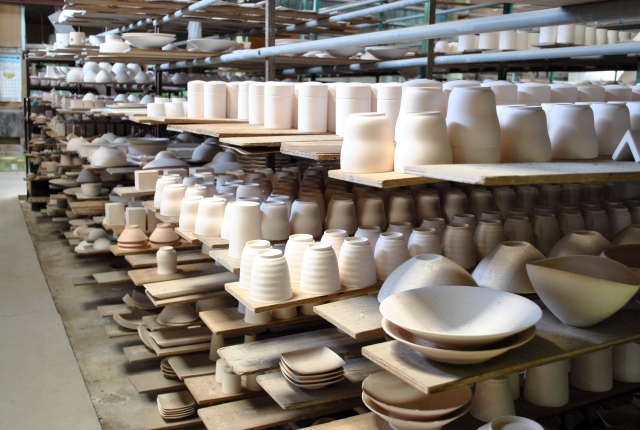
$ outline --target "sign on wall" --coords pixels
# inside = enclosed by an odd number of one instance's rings
[[[22,66],[22,59],[20,55],[0,55],[0,102],[22,102],[22,74],[21,70]]]

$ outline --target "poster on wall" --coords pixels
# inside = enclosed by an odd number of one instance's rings
[[[0,55],[0,102],[20,102],[22,99],[22,75],[21,71],[22,63],[22,59],[20,55]]]

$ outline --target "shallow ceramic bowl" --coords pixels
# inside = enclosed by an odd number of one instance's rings
[[[372,55],[376,58],[380,60],[393,60],[398,59],[404,56],[410,49],[406,47],[392,47],[376,46],[371,47],[365,47],[366,52]]]
[[[85,184],[81,184],[81,186],[82,194],[86,197],[96,197],[101,194],[102,188],[102,183],[83,183]]]
[[[348,46],[346,47],[323,50],[327,53],[334,57],[339,58],[347,58],[351,57],[355,55],[363,50],[363,46]]]
[[[399,341],[430,359],[439,362],[457,365],[463,365],[481,363],[503,354],[510,350],[524,345],[535,337],[536,330],[535,326],[493,344],[488,345],[480,349],[471,351],[444,349],[439,347],[435,344],[419,337],[393,324],[384,317],[381,325],[388,336]]]
[[[187,41],[188,48],[192,48],[193,50],[205,52],[221,52],[231,48],[235,46],[237,42],[234,40],[208,39],[192,39]]]
[[[127,138],[129,150],[130,155],[149,155],[153,156],[157,155],[161,151],[166,151],[168,146],[170,143],[170,139],[166,138]]]
[[[122,151],[115,147],[105,146],[101,146],[92,154],[91,159],[91,165],[95,167],[115,167],[126,166],[127,164],[126,154]]]
[[[365,393],[363,391],[362,398],[364,405],[381,418],[399,430],[424,430],[439,429],[445,425],[457,419],[468,412],[471,407],[471,402],[463,408],[441,417],[439,420],[431,421],[410,421],[392,417],[390,413],[380,405],[376,403]]]
[[[601,256],[618,262],[625,265],[632,270],[638,275],[640,276],[640,245],[619,245],[607,249],[602,252]]]
[[[106,42],[101,44],[99,50],[100,53],[124,53],[129,51],[130,47],[127,43],[123,42],[119,42]]]
[[[380,311],[383,316],[396,325],[443,348],[463,350],[473,350],[499,341],[527,329],[536,324],[542,315],[541,309],[530,300],[508,292],[479,287],[455,286],[437,286],[405,291],[393,295],[381,302]]]
[[[630,269],[621,263],[608,259],[595,256],[570,256],[551,258],[527,264],[527,271],[534,288],[543,302],[556,317],[565,324],[578,327],[588,327],[596,324],[611,316],[625,305],[636,293],[640,287],[640,278]]]
[[[458,387],[438,393],[430,394],[425,394],[386,371],[370,374],[363,382],[363,391],[373,401],[386,410],[395,417],[406,420],[432,420],[453,412],[467,405],[472,400],[472,390],[467,386]]]
[[[176,36],[172,34],[158,33],[128,33],[122,35],[122,38],[128,42],[133,46],[140,49],[159,49],[166,45],[176,40]]]

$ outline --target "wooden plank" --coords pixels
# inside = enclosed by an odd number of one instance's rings
[[[228,394],[223,392],[219,383],[215,381],[215,375],[200,376],[185,378],[184,382],[190,393],[192,394],[198,405],[208,405],[239,400],[259,396],[263,394],[261,391],[252,391],[242,388],[241,392],[236,394]]]
[[[142,202],[142,206],[148,210],[150,210],[154,212],[158,212],[160,208],[156,208],[154,205],[153,199],[148,201],[144,201]]]
[[[189,232],[178,229],[180,228],[175,228],[176,233],[182,238],[188,242],[194,244],[198,244],[202,242],[197,238],[193,232]]]
[[[346,357],[359,354],[362,347],[375,342],[375,340],[363,339],[355,339],[340,333],[334,327],[310,332],[300,333],[244,344],[219,348],[218,353],[237,374],[247,374],[262,373],[279,367],[280,358],[282,353],[321,346],[325,346],[332,350],[339,355]]]
[[[165,378],[163,373],[160,370],[128,376],[130,381],[139,394],[157,394],[167,392],[174,392],[185,388],[185,385],[183,381]]]
[[[203,244],[207,246],[215,249],[220,248],[229,248],[229,241],[226,239],[222,239],[221,237],[217,237],[205,236],[194,234],[194,237],[198,240]]]
[[[127,187],[117,187],[112,190],[117,194],[122,197],[138,197],[153,196],[155,193],[155,189],[143,190],[138,190],[132,186]]]
[[[355,288],[342,286],[338,292],[324,295],[317,295],[306,293],[300,290],[299,284],[292,284],[292,298],[286,301],[277,303],[262,303],[254,301],[250,297],[250,292],[241,288],[239,282],[225,284],[225,289],[234,297],[242,303],[249,309],[257,313],[320,302],[336,300],[345,298],[366,295],[378,292],[383,282],[379,281],[371,287],[361,288]]]
[[[372,412],[361,414],[346,418],[315,426],[317,430],[392,430],[392,427],[385,421]]]
[[[198,313],[201,319],[213,333],[220,335],[240,335],[270,328],[304,323],[321,320],[317,315],[304,315],[300,314],[293,318],[289,319],[273,319],[269,322],[264,324],[251,324],[244,321],[244,315],[239,313],[236,306],[235,308],[217,309]]]
[[[124,174],[133,173],[137,170],[141,170],[139,166],[134,166],[130,167],[116,167],[108,168],[106,169],[109,174],[115,175],[119,175]]]
[[[362,348],[363,355],[409,384],[426,393],[432,393],[497,377],[539,366],[563,359],[570,358],[616,345],[630,342],[640,338],[640,310],[623,309],[608,319],[590,328],[578,328],[563,324],[547,310],[543,310],[543,318],[536,324],[537,332],[533,340],[523,346],[508,352],[487,362],[471,365],[459,366],[433,362],[398,341],[387,342]]]
[[[201,325],[201,327],[189,328],[177,330],[161,331],[152,332],[151,336],[161,348],[189,345],[211,341],[212,332],[206,327]]]
[[[146,430],[171,430],[197,426],[202,424],[202,419],[197,415],[183,419],[166,421],[160,414],[157,407],[142,408],[141,413]]]
[[[617,181],[640,179],[640,165],[633,162],[617,162],[610,160],[595,160],[579,162],[521,163],[458,165],[445,165],[411,166],[405,169],[408,173],[419,175],[437,180],[454,181],[470,184],[487,185],[545,184],[550,183]]]
[[[86,276],[84,277],[80,277],[72,278],[73,285],[76,286],[94,285],[97,284],[97,280],[92,276]]]
[[[133,364],[151,361],[156,361],[160,359],[154,352],[150,350],[144,345],[136,345],[134,346],[124,347],[123,351],[129,362]]]
[[[141,249],[123,249],[119,248],[117,244],[109,246],[109,251],[113,253],[114,256],[122,256],[142,254],[154,254],[159,250],[159,246],[151,244],[147,248]],[[199,245],[191,244],[185,241],[181,241],[180,245],[174,246],[175,251],[186,250],[190,250],[199,249],[202,247]]]
[[[308,142],[306,141],[320,142],[324,141],[329,142],[343,141],[343,138],[334,134],[323,134],[319,135],[293,136],[290,135],[284,136],[262,136],[240,137],[226,137],[220,139],[220,143],[243,147],[249,147],[253,146],[260,147],[276,147],[280,146],[286,142]]]
[[[211,341],[187,345],[183,345],[161,348],[148,332],[149,336],[145,336],[145,346],[152,349],[158,357],[162,358],[171,356],[202,352],[210,350],[211,345]],[[143,327],[142,330],[146,330]]]
[[[105,206],[106,201],[85,201],[81,202],[78,201],[74,202],[69,202],[69,206],[73,213],[77,216],[91,216],[104,215],[105,211]]]
[[[238,276],[228,272],[222,272],[205,275],[194,278],[178,279],[169,281],[150,283],[145,283],[144,286],[154,297],[162,299],[182,296],[184,295],[222,290],[227,282],[233,282],[237,280]],[[207,263],[198,263],[202,265]]]
[[[379,311],[379,303],[376,295],[366,295],[347,299],[325,304],[314,307],[314,312],[350,336],[356,339],[374,336],[385,335],[381,325],[382,319],[382,315]]]
[[[165,299],[160,299],[156,298],[147,291],[145,291],[146,294],[154,305],[154,306],[158,307],[162,307],[170,305],[175,305],[196,302],[202,300],[214,299],[219,298],[227,297],[231,298],[230,294],[224,290],[214,291],[209,292],[185,295],[177,297]]]
[[[200,409],[198,413],[208,430],[256,430],[270,428],[282,424],[319,417],[340,411],[347,410],[363,405],[360,399],[351,399],[298,409],[284,410],[268,396],[257,397],[257,398],[235,401]]]
[[[148,267],[157,267],[156,254],[133,254],[131,255],[126,255],[125,259],[134,269],[138,269]],[[211,256],[201,253],[199,249],[195,251],[177,252],[178,264],[187,264],[211,261]]]
[[[177,272],[173,274],[165,275],[158,274],[156,267],[141,269],[137,269],[128,271],[128,276],[133,283],[137,286],[159,282],[198,277],[211,274],[219,273],[225,271],[225,269],[215,265],[214,261],[208,261],[210,262],[181,265],[177,265]]]
[[[388,188],[440,182],[442,180],[418,176],[414,174],[404,174],[392,172],[364,174],[346,173],[339,170],[330,170],[328,173],[329,178],[331,178],[353,183],[379,188]]]
[[[132,312],[132,308],[123,303],[119,304],[111,305],[98,306],[97,309],[101,317],[112,317],[115,313],[124,314]]]
[[[117,324],[112,323],[105,325],[105,330],[109,338],[114,338],[138,335],[137,331],[133,330],[129,330]]]
[[[158,212],[156,212],[155,215],[157,219],[164,223],[168,224],[172,227],[178,227],[179,223],[179,217],[175,216],[166,216],[162,215]]]
[[[342,146],[340,142],[328,142],[315,141],[311,142],[295,142],[283,144],[280,148],[280,152],[287,155],[319,161],[330,161],[339,160]]]
[[[132,281],[128,274],[126,270],[122,271],[114,271],[98,273],[93,274],[93,276],[99,285],[106,285],[117,284]]]
[[[209,360],[209,353],[199,354],[171,357],[167,360],[178,377],[178,378],[182,380],[199,376],[211,375],[215,374],[215,361]]]
[[[274,400],[285,410],[302,408],[352,398],[359,398],[362,394],[362,382],[368,375],[382,371],[380,367],[365,358],[359,358],[352,360],[348,360],[344,366],[345,379],[339,382],[320,389],[308,390],[302,389],[290,383],[281,372],[276,372],[259,375],[256,380]]]
[[[267,129],[262,125],[241,124],[243,125],[228,124],[194,125],[184,124],[178,125],[168,125],[167,130],[187,133],[191,133],[220,138],[235,137],[267,136],[294,135],[309,135],[318,133],[302,132],[296,129]],[[246,144],[241,146],[264,146],[266,145]]]
[[[231,258],[228,254],[228,249],[217,249],[209,252],[210,257],[234,274],[240,274],[240,259]]]
[[[145,118],[150,120],[158,124],[248,124],[248,120],[224,118],[209,119],[201,118],[177,117],[141,117],[137,118],[137,122],[144,122]]]

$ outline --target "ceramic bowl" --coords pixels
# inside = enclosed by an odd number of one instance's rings
[[[187,45],[190,50],[200,51],[205,52],[221,52],[231,48],[236,45],[236,40],[206,39],[191,39],[187,41]]]
[[[365,51],[380,60],[393,60],[398,59],[404,56],[410,49],[406,47],[384,46],[372,46],[370,47],[366,47]]]
[[[353,56],[357,54],[363,50],[363,46],[354,46],[350,46],[339,48],[327,49],[323,51],[334,57],[339,58],[348,58]]]
[[[126,166],[127,164],[126,154],[122,151],[116,147],[112,146],[101,146],[92,154],[91,159],[91,165],[95,167],[115,167]]]
[[[435,344],[419,337],[400,327],[395,325],[383,317],[382,326],[386,334],[390,337],[397,340],[430,359],[439,362],[457,365],[464,365],[481,363],[503,354],[508,351],[523,345],[531,340],[535,337],[536,330],[535,326],[495,343],[486,346],[480,349],[471,351],[463,350],[444,349],[439,347]]]
[[[640,287],[640,278],[631,269],[620,263],[609,259],[593,256],[570,256],[551,258],[527,264],[527,271],[534,288],[543,302],[556,317],[565,324],[578,327],[589,327],[598,323],[611,316],[626,304],[636,293]]]
[[[124,42],[114,41],[112,42],[107,42],[100,44],[99,53],[124,53],[130,51],[130,46]],[[85,82],[87,82],[86,78],[85,74]]]
[[[435,394],[425,394],[385,370],[369,375],[362,383],[363,391],[373,401],[397,418],[407,420],[432,420],[453,412],[468,404],[472,398],[471,388],[467,386],[458,387]]]
[[[380,311],[383,316],[396,325],[443,348],[465,350],[473,350],[499,341],[533,326],[542,317],[542,312],[538,305],[527,299],[514,294],[497,290],[464,286],[437,286],[405,291],[393,295],[381,302]]]
[[[578,230],[566,235],[555,244],[547,255],[549,258],[558,257],[578,255],[592,255],[596,256],[600,255],[603,251],[612,246],[610,242],[599,233],[595,231],[583,230]]]
[[[170,143],[170,139],[166,138],[127,138],[128,142],[129,152],[132,155],[150,155],[155,156],[161,151],[166,151],[168,146]]]
[[[131,244],[132,243],[137,244],[142,242],[146,243],[148,239],[144,232],[140,229],[138,225],[127,225],[118,238],[118,244],[121,245]]]
[[[133,46],[140,49],[159,49],[166,45],[176,40],[176,36],[172,34],[158,33],[127,33],[122,35],[122,38],[128,42]]]
[[[480,430],[507,430],[511,429],[526,430],[544,430],[544,427],[532,420],[526,418],[515,416],[502,416],[495,419],[477,429]]]
[[[82,194],[86,197],[95,197],[99,196],[102,190],[102,183],[98,182],[99,183],[85,183],[81,184],[81,186]]]
[[[162,223],[158,224],[150,236],[149,241],[156,245],[172,245],[180,242],[180,238],[175,231],[169,224]]]
[[[184,325],[198,320],[198,315],[189,304],[185,304],[181,305],[171,305],[165,306],[158,316],[158,322],[167,325]]]
[[[154,160],[144,165],[143,170],[152,169],[177,168],[181,168],[183,167],[188,168],[189,164],[179,158],[171,152],[165,151],[160,151],[156,156]]]
[[[640,277],[640,245],[619,245],[607,249],[602,252],[601,257],[607,258],[623,264],[632,270]]]

